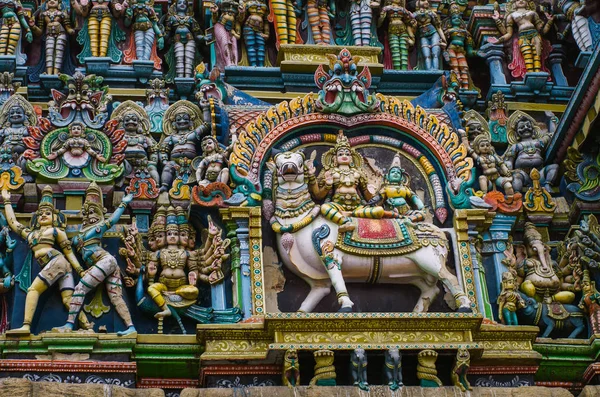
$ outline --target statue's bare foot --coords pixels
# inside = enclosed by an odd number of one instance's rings
[[[68,333],[73,332],[73,324],[68,323],[60,327],[56,327],[52,328],[52,331],[55,332],[64,333]]]
[[[167,309],[161,311],[155,314],[154,317],[158,319],[161,318],[168,317],[166,316],[171,316],[171,312],[170,309],[167,308]]]
[[[23,326],[19,328],[6,331],[6,335],[13,336],[27,336],[31,334],[29,325],[23,325]]]
[[[355,225],[351,224],[353,223],[348,222],[348,223],[343,224],[339,227],[338,231],[341,232],[349,232],[355,230]]]
[[[137,334],[137,332],[134,326],[132,325],[133,326],[129,326],[126,330],[117,332],[117,335],[120,336],[126,336],[130,335]]]

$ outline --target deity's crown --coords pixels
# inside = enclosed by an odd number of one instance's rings
[[[351,146],[348,139],[344,134],[342,130],[338,130],[338,135],[336,139],[336,144],[334,147],[334,152],[336,152],[344,148],[351,150]]]
[[[223,0],[220,5],[220,8],[222,12],[227,12],[236,13],[238,12],[238,8],[239,6],[238,1],[234,0]]]
[[[403,171],[404,171],[401,166],[401,159],[399,154],[397,152],[393,159],[392,163],[390,167],[390,171],[393,168],[398,168]]]
[[[43,189],[41,195],[41,197],[38,208],[41,209],[45,207],[47,207],[51,209],[52,210],[56,209],[55,208],[53,200],[53,191],[51,187],[52,186],[46,185]]]
[[[514,274],[510,271],[507,271],[502,273],[502,279],[503,283],[505,281],[514,280],[515,278]]]
[[[169,206],[167,210],[166,223],[166,230],[174,230],[179,231],[179,228],[176,209],[172,206]]]
[[[166,221],[167,211],[166,207],[162,206],[160,206],[157,210],[153,220],[152,226],[155,232],[162,232],[166,230]]]
[[[175,209],[176,211],[177,223],[180,230],[189,230],[189,226],[185,211],[181,206],[177,206]]]
[[[96,204],[99,208],[103,208],[103,196],[102,192],[100,188],[96,183],[97,182],[92,181],[86,190],[85,204]]]

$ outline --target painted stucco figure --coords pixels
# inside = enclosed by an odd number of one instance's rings
[[[470,33],[467,29],[458,5],[454,4],[450,6],[450,18],[444,22],[443,28],[445,36],[448,41],[447,46],[443,54],[451,69],[459,77],[461,89],[468,90],[473,88],[467,60],[467,57],[471,57],[476,55],[473,40]]]
[[[414,15],[406,9],[404,0],[387,0],[381,11],[377,24],[380,27],[385,27],[386,39],[385,43],[391,56],[391,68],[397,70],[407,70],[409,65],[408,58],[409,52],[409,48],[413,46],[415,42],[414,27]]]
[[[133,0],[125,10],[124,19],[125,26],[131,26],[132,32],[135,39],[135,48],[136,60],[151,60],[152,51],[155,41],[159,50],[163,48],[164,44],[164,37],[160,27],[158,18],[154,9],[154,0]]]
[[[335,17],[335,2],[331,0],[306,0],[306,7],[308,22],[310,26],[313,43],[319,45],[326,45],[331,44],[332,37],[331,35],[332,31],[330,18]]]
[[[417,25],[416,29],[419,46],[419,52],[421,59],[421,67],[426,70],[439,70],[440,68],[442,50],[446,47],[446,38],[442,29],[442,25],[439,17],[435,11],[431,9],[428,0],[421,0],[417,1],[417,8],[414,13],[414,17]]]
[[[19,0],[5,0],[0,3],[1,20],[0,23],[0,55],[19,55],[22,36],[27,42],[32,43],[33,36],[22,5]],[[18,63],[24,63],[26,57],[23,61]]]
[[[265,0],[253,0],[245,2],[245,18],[242,29],[244,42],[247,54],[249,66],[254,66],[261,67],[265,66],[266,54],[266,42],[270,36],[270,29],[268,19],[268,8]]]
[[[276,41],[277,49],[279,49],[281,45],[296,44],[300,41],[297,35],[297,21],[301,11],[298,7],[296,1],[290,0],[270,0],[270,12],[269,21],[274,23],[276,34]]]
[[[212,6],[211,11],[215,19],[214,32],[216,59],[216,67],[222,70],[229,66],[235,66],[238,62],[238,45],[237,40],[241,39],[241,27],[240,14],[243,15],[244,9],[243,5],[234,0],[224,0],[217,6],[216,4]]]
[[[187,0],[178,0],[170,6],[164,22],[165,28],[165,37],[171,40],[171,45],[173,49],[174,62],[169,63],[169,67],[175,69],[175,76],[181,78],[192,78],[194,75],[194,70],[197,48],[196,41],[203,41],[202,29],[194,17],[193,8],[193,4]]]
[[[373,13],[373,8],[379,8],[379,1],[373,0],[352,0],[350,8],[350,20],[352,31],[352,36],[354,41],[354,45],[359,46],[369,46],[372,40],[371,33],[372,35]]]
[[[68,41],[68,36],[72,36],[76,33],[72,27],[69,13],[64,8],[60,0],[47,0],[41,7],[38,17],[37,24],[32,26],[33,33],[38,36],[44,34],[45,40],[44,46],[45,52],[46,74],[50,75],[58,75],[62,68],[63,62]]]
[[[111,58],[112,62],[118,63],[121,59],[122,53],[117,47],[117,43],[124,40],[124,34],[118,27],[116,22],[122,15],[126,7],[123,3],[115,0],[74,0],[70,3],[77,14],[85,18],[85,23],[83,28],[78,35],[77,40],[84,48],[78,57],[81,63],[87,57],[107,57]]]

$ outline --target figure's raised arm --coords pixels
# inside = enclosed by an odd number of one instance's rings
[[[23,238],[26,238],[30,231],[30,230],[17,221],[15,214],[10,201],[11,196],[9,191],[3,188],[2,192],[2,196],[4,204],[5,212],[7,221],[11,229],[18,234]]]

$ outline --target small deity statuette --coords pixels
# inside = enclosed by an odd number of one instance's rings
[[[470,33],[467,29],[459,6],[453,3],[450,7],[450,17],[444,22],[443,29],[445,35],[449,43],[444,53],[444,57],[453,72],[459,77],[461,89],[466,90],[474,89],[471,79],[467,58],[476,55],[473,40]]]
[[[502,273],[502,290],[497,300],[498,306],[498,315],[501,322],[506,325],[518,325],[518,321],[516,313],[517,310],[525,307],[525,303],[521,295],[517,292],[516,279],[515,275],[510,271]]]
[[[369,205],[371,205],[383,202],[383,206],[386,211],[385,217],[405,217],[411,221],[418,222],[424,220],[424,205],[422,201],[410,188],[410,178],[401,167],[400,160],[400,156],[396,154],[391,166],[386,175],[385,180],[378,194],[369,201]]]
[[[2,2],[0,7],[1,11],[0,32],[0,56],[11,55],[21,55],[19,50],[21,45],[20,39],[25,31],[25,38],[28,43],[32,43],[33,36],[22,5],[19,0],[7,0]],[[22,63],[27,59],[25,58]]]
[[[179,170],[183,168],[186,162],[191,162],[196,156],[196,144],[200,142],[204,135],[209,132],[210,126],[204,123],[202,119],[202,112],[196,105],[188,101],[180,100],[169,107],[164,116],[163,121],[163,136],[159,144],[161,161],[163,166],[161,177],[161,191],[166,191],[170,189],[174,180],[179,175]]]
[[[172,39],[173,58],[170,62],[168,57],[167,59],[170,69],[174,68],[176,77],[181,78],[194,78],[194,67],[196,63],[196,41],[204,41],[205,37],[201,34],[202,30],[200,26],[194,17],[193,8],[193,3],[188,0],[178,0],[169,7],[164,23],[165,25],[165,37]]]
[[[314,197],[319,200],[326,199],[325,203],[321,206],[321,214],[328,219],[340,225],[340,232],[354,230],[349,216],[376,218],[382,218],[384,209],[380,207],[372,208],[365,207],[365,200],[371,200],[375,194],[368,189],[368,181],[362,169],[363,158],[351,147],[348,140],[340,129],[335,147],[326,152],[322,158],[323,169],[317,181],[315,176],[316,170],[311,160],[306,163],[308,174],[309,188]]]
[[[412,13],[406,9],[404,0],[386,0],[385,6],[382,8],[380,16],[377,23],[377,27],[383,27],[387,20],[386,30],[387,34],[387,47],[391,56],[390,67],[395,70],[408,70],[408,62],[409,48],[414,45],[415,39],[413,27],[414,17]],[[367,43],[371,40],[368,38]],[[368,34],[370,36],[370,29]]]
[[[430,4],[428,0],[418,0],[416,4],[418,9],[414,12],[414,16],[417,26],[417,36],[419,40],[419,54],[421,61],[422,68],[426,70],[440,70],[440,56],[443,50],[446,46],[446,38],[442,29],[441,22],[436,12],[430,8]]]
[[[54,160],[64,155],[67,161],[71,164],[77,166],[82,166],[88,163],[90,157],[96,159],[98,162],[103,163],[107,162],[107,159],[93,149],[91,144],[88,139],[84,136],[85,128],[85,124],[78,122],[74,122],[69,127],[69,136],[55,152],[48,154],[47,158],[50,160]]]
[[[222,70],[229,66],[235,66],[238,62],[238,47],[237,42],[241,37],[241,27],[240,14],[243,15],[244,11],[244,5],[235,0],[223,0],[219,5],[213,3],[210,9],[213,15],[214,23],[214,36],[216,47],[216,67]]]
[[[28,127],[38,125],[38,119],[32,105],[18,93],[6,100],[0,109],[0,141],[2,145],[8,149],[8,152],[12,153],[12,159],[13,163],[19,166],[22,170],[26,170],[26,159],[22,157],[26,149],[24,139],[29,136]]]
[[[135,56],[137,60],[144,61],[149,61],[152,54],[152,50],[155,40],[159,50],[162,50],[165,43],[158,19],[154,10],[154,0],[133,0],[125,10],[125,26],[131,26],[135,39],[134,43],[135,47]]]
[[[310,26],[313,43],[319,45],[327,45],[331,44],[331,27],[330,18],[335,17],[335,2],[332,0],[307,0],[306,6],[308,22]]]
[[[64,10],[60,0],[47,0],[42,5],[39,11],[37,25],[32,26],[33,33],[37,36],[45,35],[45,53],[46,73],[49,75],[59,75],[63,64],[63,59],[66,48],[68,44],[68,35],[74,36],[75,32],[71,25],[70,16],[68,12]]]
[[[225,150],[221,149],[218,142],[214,136],[210,135],[203,138],[201,142],[202,154],[202,159],[196,171],[196,178],[200,186],[206,186],[211,183],[216,182],[227,184],[229,180],[228,159],[232,146],[231,146]]]
[[[269,12],[265,0],[251,0],[245,2],[245,19],[243,25],[243,36],[248,59],[249,66],[254,66],[261,67],[265,66],[266,48],[265,44],[270,35],[268,16]]]
[[[10,201],[11,194],[6,190],[2,190],[2,195],[6,217],[8,224],[13,231],[26,240],[32,252],[33,256],[40,266],[41,270],[27,290],[23,323],[22,327],[8,331],[7,335],[29,335],[33,319],[41,294],[54,284],[58,283],[63,304],[69,310],[74,288],[73,268],[82,277],[84,272],[71,248],[71,244],[64,229],[66,222],[65,216],[55,209],[53,202],[52,189],[49,185],[43,188],[38,210],[33,214],[30,227],[26,227],[18,222]],[[89,329],[90,325],[84,314],[80,312],[79,317],[80,326],[85,329]],[[31,263],[26,263],[22,266],[31,266]],[[58,246],[60,250],[54,247]]]
[[[372,38],[372,29],[373,9],[377,9],[380,5],[379,1],[373,0],[351,0],[350,13],[350,20],[354,45],[359,46],[370,46]],[[400,8],[404,8],[404,1],[389,1],[390,4],[385,5],[391,7],[387,11],[381,10],[382,15],[391,12],[393,7]],[[390,14],[390,26],[394,24],[391,20],[393,18]]]
[[[513,46],[513,62],[509,65],[509,69],[513,70],[513,77],[523,77],[525,73],[542,71],[543,42],[541,36],[547,34],[552,26],[555,17],[548,14],[546,14],[547,19],[545,23],[538,14],[535,2],[531,0],[509,0],[506,6],[506,14],[504,18],[504,22],[501,21],[500,14],[496,5],[493,18],[499,31],[503,34],[500,38],[493,38],[487,39],[493,43],[500,43],[507,42],[513,38],[514,30],[514,26],[516,23],[518,38],[513,39],[519,43]],[[521,59],[521,61],[515,62],[515,59]],[[518,52],[516,49],[518,44]]]
[[[298,6],[298,1],[290,0],[270,0],[270,8],[273,13],[273,21],[276,33],[276,46],[278,50],[281,45],[302,43],[297,34],[297,20],[301,12]]]
[[[550,190],[558,175],[558,165],[554,164],[544,167],[544,157],[546,149],[550,143],[552,136],[550,133],[543,133],[533,118],[525,113],[518,110],[510,116],[508,123],[508,130],[507,135],[509,146],[503,156],[507,165],[510,170],[514,170],[514,187],[516,191],[521,191],[525,187],[530,186],[532,182],[530,175],[531,170],[535,168],[540,171],[542,186]]]
[[[297,351],[296,349],[288,349],[284,355],[284,359],[282,379],[282,384],[285,386],[294,387],[300,385],[300,370]]]
[[[466,392],[472,389],[467,377],[467,373],[469,369],[470,365],[470,355],[469,351],[465,348],[459,348],[457,352],[456,359],[451,375],[452,384],[460,388],[462,392]]]
[[[507,166],[501,157],[496,154],[495,150],[491,144],[490,138],[487,135],[483,134],[477,136],[472,143],[473,148],[469,147],[469,153],[473,158],[481,170],[483,175],[479,177],[480,188],[483,193],[487,193],[491,184],[493,190],[496,186],[504,188],[507,203],[511,203],[514,197],[514,191],[512,185],[512,176]]]
[[[88,268],[82,276],[76,287],[69,306],[69,314],[65,325],[54,330],[61,332],[69,332],[74,329],[76,316],[80,313],[86,295],[104,282],[109,299],[126,326],[126,330],[117,332],[118,336],[129,335],[136,332],[131,316],[123,297],[121,271],[115,257],[105,250],[102,244],[102,237],[111,227],[119,221],[127,206],[133,199],[132,195],[125,196],[120,204],[110,218],[105,220],[102,191],[96,183],[92,182],[86,190],[86,195],[82,210],[82,223],[79,233],[71,240],[74,246]]]
[[[582,296],[579,307],[587,313],[589,317],[591,328],[591,334],[600,334],[600,293],[596,288],[595,283],[590,279],[589,270],[585,270],[582,285]]]
[[[354,349],[352,352],[350,362],[350,372],[352,376],[353,384],[354,386],[358,386],[362,390],[368,391],[369,389],[367,378],[367,352],[363,349]]]
[[[398,348],[391,348],[384,352],[384,363],[383,372],[385,375],[385,380],[391,391],[395,391],[403,387],[402,364],[402,355]]]
[[[88,57],[110,57],[115,64],[120,61],[122,53],[117,46],[117,42],[123,40],[122,33],[116,23],[116,19],[120,17],[128,5],[126,2],[121,2],[117,0],[72,0],[71,3],[76,13],[85,19],[85,25],[78,35],[77,41],[81,44],[85,46],[78,57],[81,63]]]
[[[189,305],[195,303],[199,292],[196,286],[198,275],[197,264],[195,258],[191,256],[187,246],[183,248],[180,244],[180,232],[175,208],[169,207],[167,211],[166,223],[166,246],[150,254],[148,264],[148,277],[152,283],[148,288],[148,293],[162,310],[155,314],[156,319],[171,315],[171,311],[164,296],[176,295],[179,299],[175,303]],[[152,282],[157,274],[159,274],[158,282]],[[160,242],[157,241],[157,249]]]

